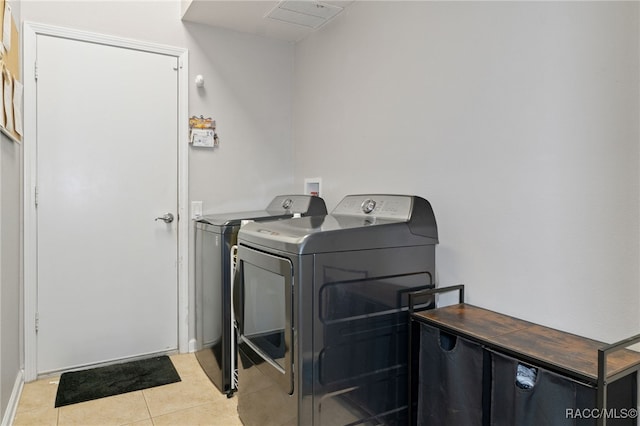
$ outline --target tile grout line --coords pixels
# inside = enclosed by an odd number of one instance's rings
[[[144,390],[145,389],[141,390],[143,398],[145,402],[145,406],[146,406],[150,421],[151,421],[152,425],[155,425],[155,423],[152,416],[147,398],[145,394]]]
[[[56,382],[56,389],[55,389],[53,405],[55,410],[56,410],[56,426],[60,426],[60,407],[56,407],[57,394],[60,384],[60,380],[61,376],[55,380]],[[53,383],[53,380],[48,383]]]
[[[209,405],[212,402],[208,401],[210,402],[205,402],[195,405],[181,408],[155,416],[155,418],[178,413],[194,409],[200,407]],[[153,417],[150,412],[150,417],[152,421],[153,425],[154,424],[156,423],[153,421],[154,417]],[[145,397],[145,401],[146,403],[146,399]],[[149,410],[148,406],[147,407]]]

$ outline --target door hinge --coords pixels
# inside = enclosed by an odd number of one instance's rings
[[[38,205],[38,188],[37,185],[34,189],[34,200],[35,206],[37,209]]]
[[[34,65],[34,77],[37,82],[38,79],[38,66],[37,61]]]
[[[35,318],[35,332],[38,333],[39,329],[39,314],[36,313]]]

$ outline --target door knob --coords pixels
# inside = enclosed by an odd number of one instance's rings
[[[174,216],[172,213],[168,213],[160,217],[155,218],[155,221],[161,220],[165,222],[166,223],[170,223],[174,220]]]

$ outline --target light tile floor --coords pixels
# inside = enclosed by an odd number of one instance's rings
[[[181,382],[81,403],[54,408],[58,378],[48,378],[25,384],[17,410],[13,426],[34,425],[97,425],[101,426],[118,425],[152,426],[161,425],[189,426],[194,425],[227,426],[243,426],[237,415],[237,397],[228,398],[217,390],[205,374],[193,354],[179,354],[170,357],[181,378]]]

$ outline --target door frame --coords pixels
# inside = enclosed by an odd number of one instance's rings
[[[25,21],[23,25],[23,31],[24,137],[23,200],[24,264],[23,268],[24,292],[23,296],[24,312],[24,377],[27,382],[37,379],[37,299],[37,235],[36,188],[37,176],[36,145],[37,141],[36,104],[36,82],[37,36],[44,35],[177,57],[179,66],[178,75],[178,138],[177,142],[178,158],[178,255],[177,261],[178,273],[177,291],[178,313],[178,348],[181,353],[188,352],[188,319],[189,297],[188,288],[189,270],[189,256],[188,173],[188,49],[134,40],[119,37],[48,25]]]

